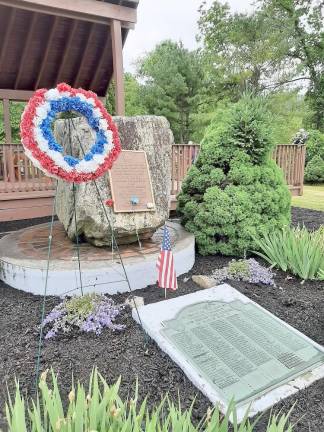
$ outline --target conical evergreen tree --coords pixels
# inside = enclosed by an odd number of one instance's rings
[[[263,99],[250,96],[246,96],[224,114],[222,121],[215,119],[207,129],[196,164],[189,171],[178,197],[178,209],[182,218],[182,223],[187,230],[195,234],[198,251],[203,255],[220,253],[226,255],[241,256],[256,248],[252,237],[279,228],[290,223],[290,193],[284,180],[282,171],[271,158],[274,145],[272,138],[269,116]]]

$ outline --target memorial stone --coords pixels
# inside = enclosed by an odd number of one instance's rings
[[[169,204],[171,184],[171,156],[173,136],[166,118],[154,116],[142,116],[140,117],[115,117],[114,120],[118,128],[122,149],[126,150],[139,151],[131,162],[129,169],[123,168],[123,179],[128,175],[128,183],[124,183],[124,187],[120,190],[120,182],[113,176],[113,189],[111,189],[110,178],[108,173],[96,180],[102,202],[99,199],[96,188],[93,182],[76,185],[76,207],[78,235],[96,246],[111,245],[111,230],[101,204],[114,195],[114,209],[107,208],[118,243],[125,244],[136,242],[138,233],[140,240],[150,238],[159,227],[163,225],[169,214]],[[55,125],[55,131],[56,139],[67,149],[72,148],[73,156],[80,157],[80,141],[84,151],[88,151],[94,141],[94,135],[88,124],[84,119],[79,117],[72,120],[75,127],[69,127],[68,120],[56,120]],[[56,212],[69,237],[74,240],[76,236],[76,229],[74,221],[74,201],[72,185],[59,181],[56,205]],[[142,158],[137,170],[134,163],[136,158]],[[140,194],[145,201],[145,212],[140,198]],[[147,165],[143,165],[143,153],[147,161]],[[133,198],[135,202],[140,201],[136,204],[130,204]],[[151,192],[148,185],[150,180],[152,187]],[[123,211],[118,211],[120,204]],[[121,159],[122,165],[124,158],[122,154]],[[117,188],[114,193],[114,184]]]
[[[228,285],[223,284],[208,289],[139,308],[139,315],[144,329],[171,358],[178,364],[197,387],[214,403],[218,403],[224,414],[233,399],[236,403],[238,418],[242,419],[249,408],[251,416],[270,407],[281,399],[292,394],[324,376],[324,348],[309,339]],[[137,315],[133,312],[133,318],[138,321]]]

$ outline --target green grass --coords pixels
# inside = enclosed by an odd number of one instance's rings
[[[303,196],[298,196],[292,197],[292,206],[299,207],[311,209],[324,211],[324,184],[320,185],[305,185],[304,188]]]

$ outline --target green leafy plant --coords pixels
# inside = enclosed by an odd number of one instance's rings
[[[272,265],[277,267],[284,271],[288,271],[298,276],[304,280],[311,279],[319,279],[323,273],[324,269],[324,231],[323,227],[314,232],[309,232],[305,227],[291,228],[286,228],[269,233],[265,233],[262,237],[253,238],[261,251],[254,251]]]
[[[229,263],[228,267],[228,271],[229,275],[233,277],[237,277],[241,278],[242,277],[247,278],[251,275],[250,274],[249,264],[247,260],[234,260]]]
[[[311,183],[324,183],[324,160],[322,157],[318,156],[314,156],[307,165],[305,171],[305,181]]]
[[[116,305],[112,299],[101,294],[92,293],[82,296],[77,296],[65,299],[52,309],[52,310],[45,318],[42,323],[42,327],[46,329],[45,339],[49,339],[53,338],[59,334],[68,333],[77,328],[82,331],[87,332],[92,332],[99,336],[104,328],[109,328],[113,330],[122,330],[126,327],[120,324],[116,324],[115,321],[123,307],[122,305]]]
[[[47,384],[47,372],[42,373],[39,385],[39,392],[37,399],[28,403],[22,395],[17,381],[14,399],[8,396],[8,402],[6,406],[6,414],[9,432],[106,432],[110,431],[121,432],[199,432],[226,432],[230,430],[237,432],[253,432],[256,422],[250,423],[247,413],[240,425],[236,419],[235,403],[231,403],[225,416],[221,415],[217,407],[209,410],[197,426],[192,423],[192,407],[187,410],[181,410],[180,403],[175,405],[166,395],[159,404],[151,409],[148,408],[147,397],[143,402],[139,402],[137,384],[133,399],[123,401],[119,395],[120,379],[114,384],[110,386],[95,368],[90,376],[89,387],[87,391],[84,386],[79,383],[71,389],[67,401],[62,400],[56,374],[51,370],[51,384]],[[266,432],[292,432],[292,428],[289,424],[288,415],[279,414],[272,416],[269,420]],[[230,417],[233,422],[233,430],[230,425]]]
[[[255,249],[256,245],[251,234],[255,235],[281,228],[290,223],[290,194],[283,178],[283,173],[271,158],[273,146],[269,115],[263,99],[247,95],[236,104],[223,113],[222,119],[218,118],[212,122],[205,135],[196,164],[190,169],[183,183],[181,192],[178,197],[178,209],[183,224],[187,230],[195,234],[198,250],[203,255],[220,253],[225,255],[244,256],[248,249]]]

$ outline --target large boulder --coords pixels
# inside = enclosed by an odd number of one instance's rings
[[[148,238],[161,226],[168,217],[171,179],[171,153],[173,141],[173,136],[168,122],[164,117],[150,116],[140,116],[136,117],[115,117],[114,120],[118,128],[122,149],[131,150],[145,150],[150,171],[155,202],[155,211],[132,213],[112,213],[112,209],[105,207],[109,217],[113,219],[113,224],[115,235],[119,244],[127,244],[137,241],[136,229],[141,239]],[[108,173],[96,180],[99,195],[94,182],[84,183],[75,186],[75,201],[78,235],[83,237],[87,241],[97,246],[111,245],[111,230],[101,202],[111,197],[111,192]],[[67,153],[80,157],[79,138],[84,151],[88,150],[94,141],[94,136],[85,119],[79,117],[68,120],[60,119],[55,122],[55,135],[58,142],[62,143]],[[70,239],[75,240],[76,234],[74,219],[74,200],[73,185],[59,180],[56,203],[56,212]],[[68,124],[73,120],[75,128]]]

